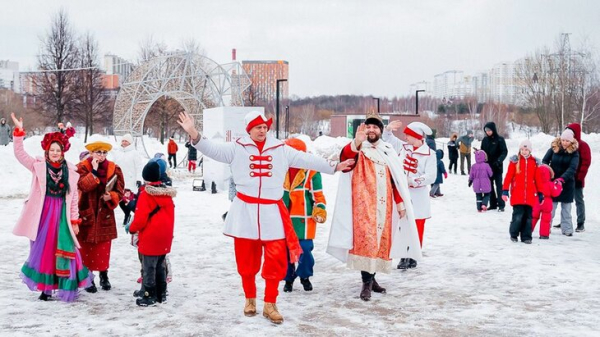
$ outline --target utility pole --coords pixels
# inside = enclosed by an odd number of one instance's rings
[[[283,82],[287,82],[287,79],[277,79],[276,82],[276,138],[279,139],[280,119],[280,83]]]

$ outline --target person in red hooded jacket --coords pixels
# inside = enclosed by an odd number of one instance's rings
[[[534,230],[537,223],[541,218],[539,233],[540,235],[539,239],[549,239],[553,205],[552,198],[558,197],[562,191],[562,184],[560,180],[553,181],[554,176],[554,172],[551,167],[545,164],[543,164],[538,167],[536,174],[536,186],[538,190],[538,195],[544,196],[539,198],[541,200],[533,207],[533,213],[532,230]]]
[[[519,234],[522,242],[528,244],[532,244],[532,209],[538,200],[537,190],[535,181],[536,177],[536,172],[538,163],[531,153],[532,147],[530,140],[523,140],[519,146],[519,154],[511,157],[507,173],[503,185],[503,190],[502,199],[506,202],[509,198],[509,188],[510,190],[510,203],[513,208],[512,219],[509,230],[512,242],[517,242]]]
[[[574,132],[574,137],[579,144],[578,153],[579,151],[579,161],[575,176],[575,194],[574,194],[576,206],[577,220],[577,225],[576,232],[581,232],[585,231],[584,222],[585,224],[585,205],[583,191],[585,184],[585,180],[591,161],[591,151],[589,146],[585,141],[581,140],[581,126],[577,123],[572,123],[566,127]],[[554,227],[560,227],[560,225]]]
[[[145,187],[141,190],[136,204],[135,217],[129,229],[131,233],[139,232],[138,252],[142,255],[144,296],[136,300],[137,306],[150,306],[164,302],[167,284],[166,280],[165,261],[166,254],[170,253],[173,238],[174,226],[174,204],[172,198],[176,196],[176,190],[165,185],[161,180],[160,165],[155,161],[150,161],[145,166],[142,172],[142,176],[146,183]]]

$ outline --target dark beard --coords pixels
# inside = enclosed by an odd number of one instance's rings
[[[372,143],[372,144],[377,142],[380,138],[379,135],[374,134],[371,134],[367,135],[367,138],[368,142]],[[375,138],[372,138],[373,137]]]

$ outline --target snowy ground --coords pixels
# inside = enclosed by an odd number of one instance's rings
[[[588,210],[587,232],[568,238],[555,231],[549,241],[539,241],[535,232],[533,245],[510,242],[508,232],[511,208],[504,213],[478,214],[475,209],[475,198],[465,176],[450,175],[442,186],[443,197],[432,201],[433,218],[426,223],[424,261],[414,270],[378,275],[378,282],[389,290],[386,295],[374,294],[370,303],[358,299],[361,285],[359,272],[350,270],[325,253],[330,221],[319,227],[315,244],[315,275],[312,279],[315,291],[305,293],[298,281],[293,293],[281,293],[277,304],[286,321],[281,326],[273,325],[261,316],[249,318],[242,315],[244,298],[234,259],[232,240],[222,235],[221,215],[229,205],[226,193],[193,192],[190,177],[180,173],[174,184],[177,189],[175,238],[171,255],[174,278],[170,286],[168,303],[152,308],[138,308],[131,293],[136,289],[139,266],[134,248],[129,245],[129,237],[123,230],[113,244],[109,276],[114,289],[93,294],[82,292],[77,302],[69,304],[56,301],[42,302],[20,282],[19,271],[28,253],[28,240],[11,234],[30,184],[30,174],[17,163],[10,146],[0,149],[0,169],[3,185],[0,191],[0,245],[5,255],[0,271],[3,280],[0,290],[0,335],[96,336],[103,335],[117,336],[144,335],[152,336],[235,335],[261,336],[274,335],[296,336],[300,335],[349,336],[376,335],[435,336],[597,336],[600,332],[600,285],[600,234],[597,204],[600,167],[592,166],[586,191]],[[325,193],[331,206],[335,202],[338,176],[324,176]],[[543,155],[552,137],[539,135],[532,139],[537,156]],[[590,140],[594,158],[599,158],[600,139],[595,135]],[[264,283],[258,276],[259,310],[261,314]],[[27,150],[37,151],[39,139],[26,141]],[[518,140],[508,141],[511,154],[515,153]],[[75,143],[73,156],[81,147],[81,143]]]

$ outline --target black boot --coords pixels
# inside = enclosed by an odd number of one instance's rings
[[[91,285],[92,286],[90,286],[86,288],[85,289],[86,292],[91,293],[95,293],[97,292],[97,288],[94,281],[93,280]]]
[[[101,288],[106,291],[110,290],[111,289],[111,285],[108,278],[107,273],[107,271],[103,271],[99,273],[100,283]]]
[[[157,284],[156,289],[156,301],[159,303],[166,303],[167,299],[166,294],[166,290],[167,286],[166,282],[163,284]]]
[[[585,230],[584,223],[578,223],[577,225],[576,232],[584,232]]]
[[[560,223],[553,226],[555,228],[561,228],[561,224]]]
[[[46,301],[48,301],[51,297],[51,295],[49,295],[43,292],[42,291],[39,297],[39,300]]]
[[[139,298],[143,297],[144,293],[145,293],[145,289],[142,282],[140,289],[139,290],[135,290],[133,294],[134,297],[139,297]]]
[[[407,258],[401,258],[401,259],[397,267],[397,269],[405,270],[406,269],[410,268],[409,263],[410,265],[409,259]]]
[[[313,287],[309,279],[310,278],[301,278],[301,284],[302,284],[305,291],[312,291],[313,289]]]
[[[411,258],[410,260],[409,258],[409,268],[416,268],[417,266],[417,261]]]
[[[375,279],[373,279],[372,284],[372,291],[377,293],[381,293],[385,294],[386,293],[386,289],[380,286]]]
[[[360,298],[365,301],[369,301],[371,297],[371,293],[373,281],[368,281],[370,282],[363,282],[363,286],[360,294]]]
[[[284,292],[292,292],[293,290],[293,281],[285,281],[284,289],[283,287]]]
[[[136,305],[144,307],[151,306],[155,306],[157,301],[156,300],[156,291],[155,287],[147,287],[143,297],[136,300]]]

